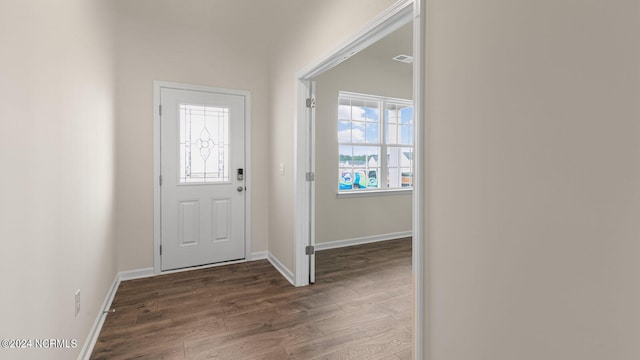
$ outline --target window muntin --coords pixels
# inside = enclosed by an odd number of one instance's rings
[[[338,191],[343,192],[357,192],[361,191],[411,188],[413,184],[413,106],[411,100],[395,99],[344,92],[340,92],[338,102],[338,124],[337,131],[339,147],[338,173]]]

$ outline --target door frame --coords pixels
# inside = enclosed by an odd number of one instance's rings
[[[313,230],[315,226],[314,210],[312,207],[315,202],[314,184],[306,179],[306,172],[315,172],[315,142],[312,135],[315,125],[311,120],[314,113],[306,107],[306,99],[313,90],[312,79],[342,62],[351,56],[396,30],[412,19],[414,20],[413,39],[414,60],[413,67],[413,93],[415,126],[414,152],[419,160],[414,163],[413,210],[413,224],[412,257],[414,296],[413,352],[415,359],[422,359],[429,354],[425,350],[428,346],[430,317],[428,299],[428,286],[424,283],[427,278],[425,262],[425,253],[429,248],[425,230],[428,210],[425,205],[425,197],[428,193],[427,166],[427,119],[425,109],[426,101],[425,68],[426,40],[426,0],[399,0],[374,19],[362,29],[340,45],[329,55],[312,63],[295,74],[296,96],[294,163],[295,189],[294,238],[295,286],[309,285],[311,256],[305,254],[306,245],[314,243]]]
[[[154,157],[154,223],[153,270],[154,274],[177,272],[200,268],[204,268],[248,261],[252,259],[251,244],[252,235],[251,230],[252,189],[251,144],[251,98],[250,91],[229,89],[199,85],[153,80],[153,105]],[[245,100],[245,129],[244,133],[245,155],[245,169],[244,173],[246,190],[244,195],[245,203],[245,259],[217,264],[202,265],[184,269],[162,271],[160,250],[161,240],[161,191],[160,184],[161,164],[160,109],[160,97],[162,88],[218,93],[222,94],[243,96]]]

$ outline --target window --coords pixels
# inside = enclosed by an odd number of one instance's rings
[[[179,180],[181,184],[190,183],[202,183],[229,182],[228,166],[229,160],[228,142],[229,134],[229,109],[225,107],[212,107],[200,105],[181,104],[179,108],[180,118],[179,126],[180,130],[180,157]]]
[[[338,125],[337,130],[339,149],[339,180],[338,191],[343,192],[358,192],[376,190],[411,188],[413,184],[413,101],[344,92],[340,92],[338,104]]]

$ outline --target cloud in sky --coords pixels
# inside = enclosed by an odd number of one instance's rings
[[[362,128],[356,127],[354,123],[353,129],[339,129],[338,134],[338,141],[343,142],[364,143],[365,139],[364,124],[361,124]],[[359,120],[364,121],[366,117],[366,108],[356,106],[340,105],[338,111],[338,119],[345,120]]]
[[[351,130],[349,129],[345,129],[347,130],[342,130],[338,132],[338,141],[341,142],[347,143],[352,142],[357,143],[361,143],[365,141],[365,136],[364,132],[360,129],[355,129]],[[350,137],[353,136],[353,139]]]
[[[340,105],[338,111],[339,111],[338,116],[339,119],[350,120],[364,120],[366,111],[364,108],[360,107],[344,105]]]

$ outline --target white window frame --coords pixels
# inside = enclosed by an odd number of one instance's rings
[[[340,106],[340,98],[347,98],[370,102],[377,102],[379,111],[378,124],[378,136],[379,138],[377,143],[365,143],[342,142],[338,139],[338,149],[342,146],[368,146],[380,148],[379,159],[379,166],[380,170],[378,176],[379,188],[339,190],[339,183],[336,183],[337,195],[338,198],[345,198],[369,196],[404,195],[411,195],[413,188],[413,181],[412,186],[408,187],[388,188],[387,180],[389,173],[389,169],[387,157],[388,148],[396,147],[405,148],[411,148],[415,153],[415,144],[388,144],[386,131],[387,116],[386,112],[388,104],[392,104],[407,105],[413,107],[414,105],[412,100],[359,93],[344,91],[339,91],[338,96],[338,106]],[[412,160],[412,174],[414,173],[413,158]],[[411,126],[414,128],[415,118]],[[339,163],[337,168],[340,169]],[[336,121],[340,121],[339,117]]]

